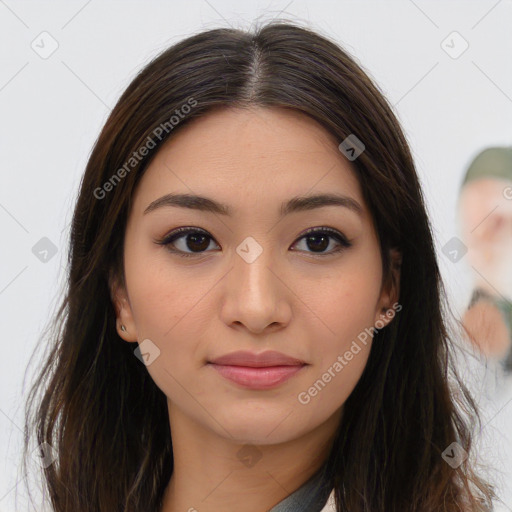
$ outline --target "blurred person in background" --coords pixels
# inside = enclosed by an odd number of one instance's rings
[[[473,291],[462,321],[469,334],[469,338],[486,357],[501,364],[507,374],[512,373],[512,147],[492,147],[482,151],[474,158],[465,175],[461,188],[458,208],[463,240],[468,249],[467,258],[473,270]]]

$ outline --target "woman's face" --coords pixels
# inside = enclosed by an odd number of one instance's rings
[[[287,441],[312,431],[337,415],[365,368],[371,345],[370,329],[381,317],[397,298],[382,287],[381,253],[372,220],[350,162],[337,150],[337,144],[323,128],[308,117],[293,111],[260,108],[250,110],[228,109],[212,112],[185,126],[160,149],[139,183],[127,224],[124,251],[126,290],[113,287],[113,294],[125,332],[118,332],[127,341],[138,341],[146,358],[147,371],[167,397],[172,421],[172,411],[221,436],[245,443],[270,444]],[[259,369],[231,365],[211,364],[214,360],[240,350],[256,354],[276,351],[306,364],[277,368],[277,360],[266,361],[275,368]],[[161,199],[168,194],[198,195],[209,200],[190,201],[187,208]],[[290,200],[326,194],[342,198],[339,204]],[[159,243],[179,228],[191,229],[192,233],[182,233],[166,246]],[[326,228],[311,238],[304,236],[311,228]],[[222,212],[217,204],[226,206],[229,212]]]

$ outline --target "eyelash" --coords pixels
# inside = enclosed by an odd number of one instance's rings
[[[172,253],[182,257],[195,257],[203,255],[206,251],[194,253],[189,253],[179,250],[173,249],[169,247],[172,243],[189,234],[199,234],[207,236],[212,240],[215,240],[209,234],[208,232],[198,228],[192,228],[184,227],[182,228],[178,228],[167,235],[162,239],[155,241],[158,245],[164,245]],[[352,244],[346,237],[336,230],[324,227],[315,227],[317,228],[312,228],[303,234],[294,244],[312,234],[316,235],[323,234],[335,239],[340,244],[339,247],[326,253],[309,253],[315,257],[327,257],[338,253],[352,246]]]

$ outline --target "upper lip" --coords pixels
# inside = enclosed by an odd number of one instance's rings
[[[249,367],[261,367],[284,366],[297,366],[307,364],[303,361],[276,351],[268,351],[258,354],[248,351],[236,351],[211,360],[209,362],[214,364],[221,365],[244,366]]]

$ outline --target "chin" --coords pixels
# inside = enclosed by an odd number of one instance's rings
[[[286,442],[303,434],[305,425],[292,418],[292,414],[283,407],[278,411],[266,411],[266,413],[258,413],[250,412],[247,414],[242,414],[240,410],[236,413],[232,413],[226,414],[227,418],[223,419],[217,415],[217,419],[220,425],[216,423],[211,426],[219,435],[229,440],[240,444],[271,445]]]

